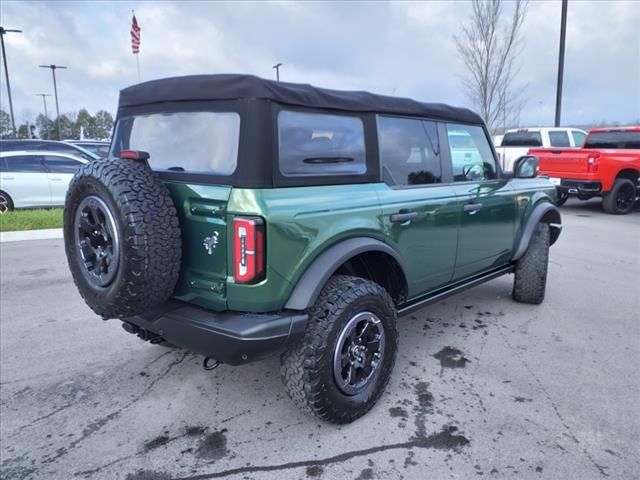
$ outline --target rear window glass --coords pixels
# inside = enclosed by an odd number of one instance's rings
[[[174,113],[158,113],[128,117],[119,120],[116,129],[111,156],[118,156],[121,150],[139,150],[148,152],[150,156],[149,165],[155,170],[183,171],[228,176],[236,170],[238,156],[240,123],[239,114],[232,112],[176,112]]]
[[[503,147],[509,146],[530,147],[542,147],[542,141],[540,132],[534,131],[518,131],[516,132],[509,132],[504,135],[501,145]]]
[[[550,145],[554,147],[571,147],[569,137],[567,132],[563,131],[549,131],[548,133],[549,135]]]
[[[366,173],[366,160],[363,122],[358,118],[349,116],[281,111],[278,116],[279,165],[281,173],[286,176],[322,176],[329,175],[362,174]]]
[[[584,148],[608,148],[631,149],[640,149],[640,131],[612,131],[608,132],[593,132],[588,135]]]

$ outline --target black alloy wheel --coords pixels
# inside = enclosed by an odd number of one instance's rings
[[[365,389],[375,374],[385,351],[385,335],[380,319],[374,314],[370,312],[362,312],[355,315],[344,327],[338,338],[335,349],[333,366],[334,378],[339,389],[348,395],[354,395]]]
[[[83,199],[77,209],[75,219],[75,240],[80,262],[84,268],[83,272],[88,281],[99,287],[106,287],[112,282],[117,272],[120,255],[120,238],[113,215],[104,201],[97,196],[91,195]]]

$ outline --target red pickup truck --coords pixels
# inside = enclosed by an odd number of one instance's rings
[[[558,205],[562,205],[570,195],[576,195],[578,199],[585,200],[602,195],[604,211],[614,214],[625,214],[631,212],[640,191],[640,126],[630,127],[599,129],[590,130],[581,149],[530,149],[528,154],[538,156],[541,175],[547,175],[556,186],[558,193]]]

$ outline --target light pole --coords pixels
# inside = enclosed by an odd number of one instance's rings
[[[44,110],[45,120],[45,125],[47,137],[47,139],[50,139],[50,135],[48,123],[48,117],[46,99],[47,96],[51,96],[50,94],[46,94],[42,93],[40,94],[36,94],[37,96],[41,96],[43,99]]]
[[[4,42],[4,35],[7,33],[21,33],[21,30],[13,29],[6,29],[0,26],[0,40],[2,51],[3,60],[5,68],[5,74],[7,86],[9,105],[12,124],[14,138],[17,136],[17,132],[15,124],[15,120],[12,101],[11,90],[10,86],[8,68],[6,56],[6,52]]]
[[[60,125],[60,115],[57,90],[56,77],[55,73],[56,69],[67,69],[67,67],[65,66],[50,64],[52,65],[39,65],[40,68],[50,68],[52,72],[53,79],[55,100],[56,106],[56,115],[57,113],[56,122],[57,126],[58,140],[61,140]]]
[[[561,21],[560,43],[559,48],[559,62],[558,67],[557,90],[556,100],[555,123],[555,127],[559,127],[561,122],[561,110],[562,98],[563,80],[564,66],[565,48],[566,28],[567,14],[568,0],[562,0]]]
[[[281,63],[277,63],[277,64],[272,67],[272,68],[276,70],[277,81],[279,82],[280,81],[279,72],[279,68],[284,65]]]

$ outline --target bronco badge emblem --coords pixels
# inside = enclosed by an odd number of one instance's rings
[[[216,247],[219,241],[218,239],[219,235],[218,231],[214,231],[212,235],[210,237],[206,237],[203,241],[203,245],[208,254],[208,255],[212,255],[213,251]]]

